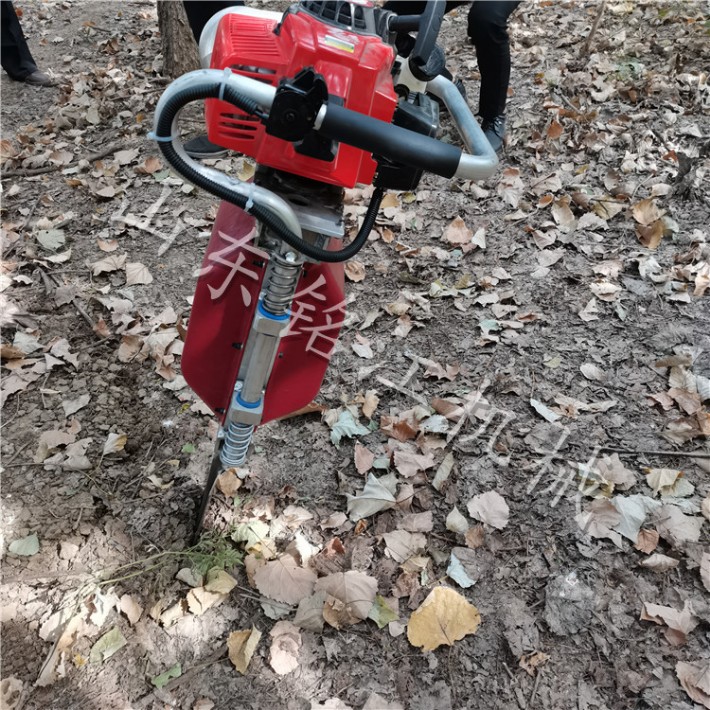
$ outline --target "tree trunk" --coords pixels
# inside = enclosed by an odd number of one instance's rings
[[[163,76],[173,79],[200,67],[198,49],[188,22],[183,3],[175,0],[157,0],[158,23],[162,39],[163,67]]]

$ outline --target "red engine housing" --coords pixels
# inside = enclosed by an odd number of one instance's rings
[[[281,22],[247,13],[228,14],[220,21],[213,46],[211,66],[219,70],[229,67],[236,73],[276,86],[283,77],[293,78],[303,67],[312,67],[325,78],[330,96],[342,97],[346,108],[391,123],[397,100],[390,74],[395,57],[394,48],[375,36],[355,33],[324,22],[300,8],[294,8],[285,14]],[[333,161],[326,161],[298,154],[291,143],[266,134],[260,119],[242,113],[230,104],[214,99],[206,102],[206,116],[209,139],[213,142],[254,158],[259,164],[341,187],[352,187],[356,184],[371,184],[377,165],[369,153],[347,145],[340,145]]]

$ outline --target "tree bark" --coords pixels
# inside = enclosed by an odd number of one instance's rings
[[[158,22],[162,40],[163,68],[163,75],[169,78],[174,79],[188,72],[200,68],[198,49],[188,22],[183,3],[175,0],[157,0]]]

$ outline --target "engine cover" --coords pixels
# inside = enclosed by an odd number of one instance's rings
[[[293,78],[303,67],[311,67],[325,78],[329,95],[341,99],[347,108],[390,123],[397,104],[391,73],[396,51],[376,35],[323,20],[298,4],[291,8],[279,21],[258,11],[251,13],[245,8],[224,16],[217,27],[211,58],[211,68],[229,68],[236,73],[276,86],[283,77]],[[352,187],[356,184],[371,184],[377,167],[370,154],[354,147],[341,144],[329,160],[303,155],[291,143],[267,134],[259,119],[245,114],[226,102],[214,99],[206,101],[206,119],[210,141],[253,158],[260,164],[340,187]]]

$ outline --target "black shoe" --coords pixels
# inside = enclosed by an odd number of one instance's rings
[[[505,114],[501,114],[491,119],[483,119],[481,127],[489,142],[495,152],[499,152],[503,147],[506,131],[506,119]]]
[[[211,159],[223,157],[228,154],[228,150],[220,146],[210,142],[206,136],[199,136],[188,141],[184,144],[184,148],[187,155],[195,159]]]
[[[51,77],[45,73],[37,70],[21,80],[25,83],[33,86],[48,87],[53,87],[57,85],[57,82]]]

